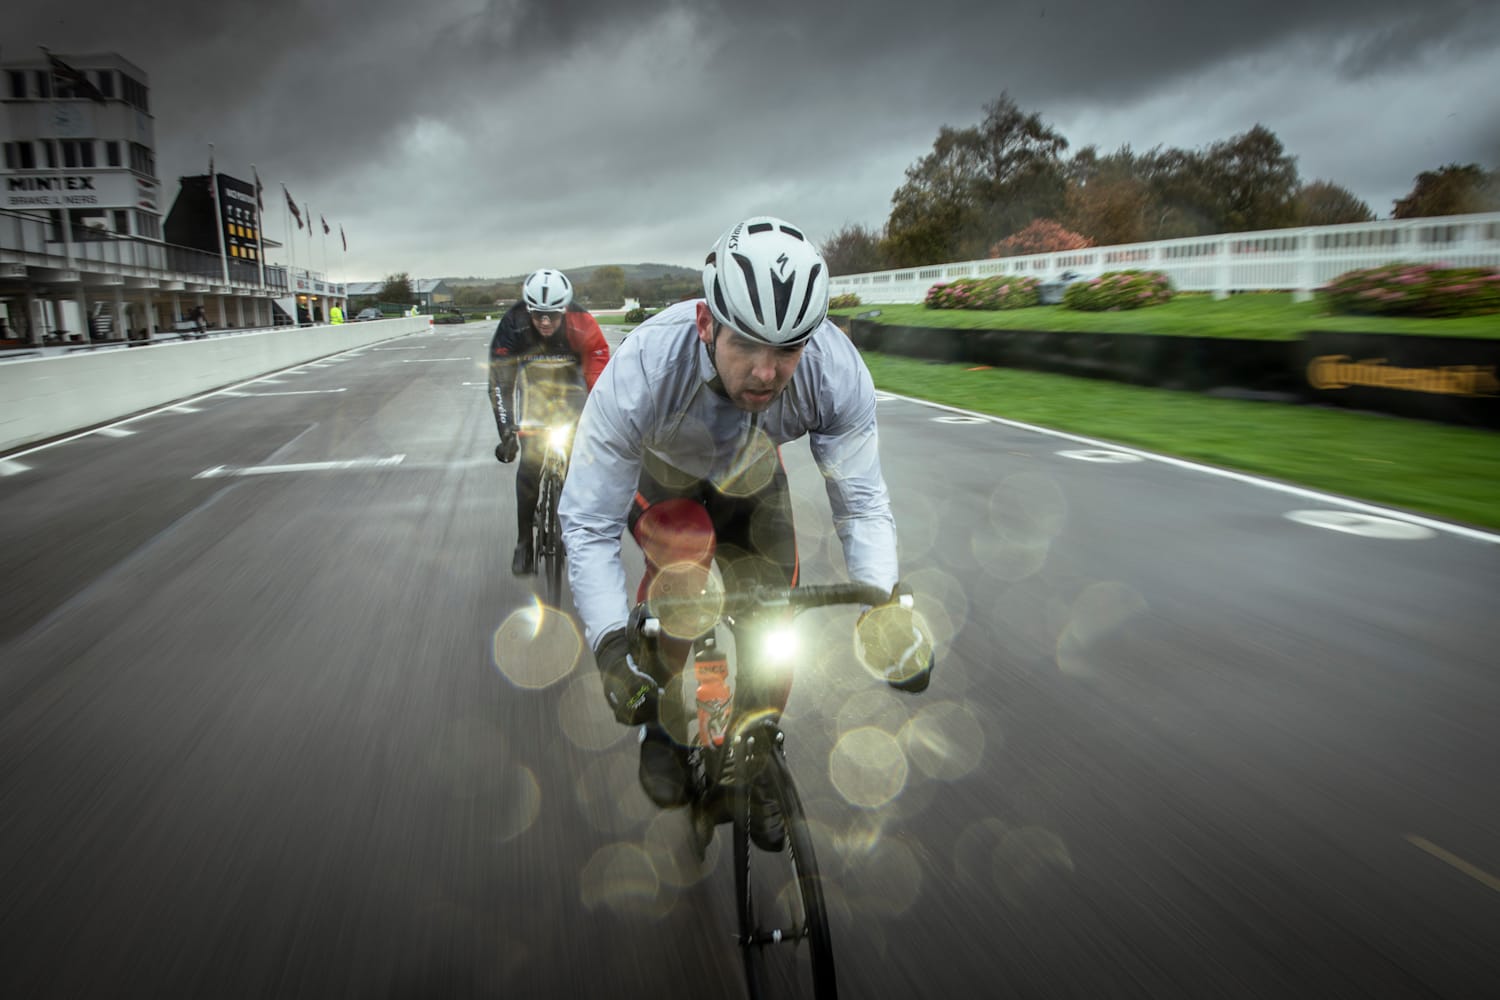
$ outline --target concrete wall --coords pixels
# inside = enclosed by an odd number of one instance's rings
[[[203,341],[179,342],[58,357],[29,358],[0,363],[0,455],[18,447],[103,423],[357,347],[414,334],[425,335],[430,329],[427,316],[342,325],[284,329],[218,337]]]

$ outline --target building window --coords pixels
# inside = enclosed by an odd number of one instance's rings
[[[131,167],[135,171],[155,177],[155,167],[154,156],[149,148],[137,143],[130,143]]]
[[[43,99],[50,99],[52,96],[51,83],[51,76],[49,71],[42,70],[38,70],[33,73],[37,91],[37,96]]]
[[[98,70],[96,74],[97,85],[102,95],[109,99],[115,97],[114,78],[114,72],[111,70]]]
[[[46,164],[49,169],[56,169],[59,165],[58,154],[55,141],[49,139],[38,140],[42,148]]]
[[[7,72],[9,83],[9,95],[12,99],[23,100],[28,97],[25,75],[23,71],[11,70]]]
[[[117,234],[124,235],[128,235],[129,231],[129,227],[128,212],[124,210],[114,210],[112,214],[113,216],[114,230]]]
[[[28,140],[22,140],[15,143],[17,158],[17,165],[15,169],[28,170],[37,169],[37,161],[32,143]]]
[[[109,167],[120,167],[122,164],[120,150],[118,141],[110,140],[105,142],[106,159]]]
[[[142,111],[149,112],[147,88],[143,84],[121,73],[122,89],[122,96],[126,102]]]

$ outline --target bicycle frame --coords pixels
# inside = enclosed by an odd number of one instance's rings
[[[533,519],[534,550],[543,581],[545,601],[556,607],[561,601],[562,566],[565,556],[558,517],[558,504],[569,466],[572,424],[557,424],[533,435],[542,441],[545,449],[541,468],[537,505]]]

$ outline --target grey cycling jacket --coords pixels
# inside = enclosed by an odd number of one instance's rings
[[[846,336],[826,319],[810,339],[787,389],[755,420],[709,387],[715,373],[696,332],[696,301],[672,305],[634,330],[614,354],[591,392],[577,428],[569,474],[560,500],[560,518],[569,564],[569,581],[590,650],[608,632],[627,623],[630,605],[620,546],[644,461],[660,479],[663,465],[693,480],[711,481],[726,493],[763,483],[778,446],[808,435],[812,455],[823,475],[850,579],[889,590],[898,580],[895,526],[879,460],[874,387],[866,366]]]

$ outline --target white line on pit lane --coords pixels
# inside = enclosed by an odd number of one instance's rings
[[[401,359],[400,363],[406,364],[415,363],[428,363],[441,362],[470,361],[474,359],[467,357],[451,357],[448,358],[410,359]]]
[[[322,471],[346,471],[392,467],[401,464],[405,458],[404,453],[384,458],[363,458],[350,460],[257,466],[249,467],[218,466],[203,471],[196,475],[195,479],[239,477]]]
[[[246,386],[259,383],[263,379],[250,379],[191,397],[177,404],[170,404],[129,416],[105,425],[85,430],[15,452],[9,458],[13,460],[37,452],[53,448],[99,433],[104,430],[147,418],[161,413],[173,411],[182,405],[217,396],[228,395]],[[368,348],[360,347],[326,357],[322,360],[343,360],[360,357]]]
[[[379,347],[371,348],[375,351],[402,351],[427,350],[430,345],[422,345],[420,346],[409,346],[385,348]]]
[[[320,394],[333,394],[346,392],[347,388],[340,388],[333,389],[311,390],[275,391],[262,393],[250,392],[240,392],[233,394],[238,397],[253,397],[262,398],[267,397],[290,396]]]
[[[19,462],[8,460],[0,460],[0,476],[8,476],[17,475],[29,471],[31,467]]]
[[[1057,452],[1058,456],[1085,461],[1109,464],[1120,464],[1140,462],[1144,460],[1141,456],[1134,454],[1107,449],[1081,449],[1077,450],[1065,450]]]
[[[98,435],[113,438],[121,438],[136,435],[136,431],[120,427],[106,427],[96,432]]]
[[[1500,534],[1441,521],[1402,511],[1324,493],[1311,489],[1259,478],[1249,474],[1215,467],[1122,445],[939,403],[887,392],[886,398],[980,418],[993,423],[1087,445],[1096,448],[1135,454],[1146,460],[1231,480],[1269,490],[1333,505],[1382,517],[1389,517],[1449,534],[1489,543],[1500,543]]]

